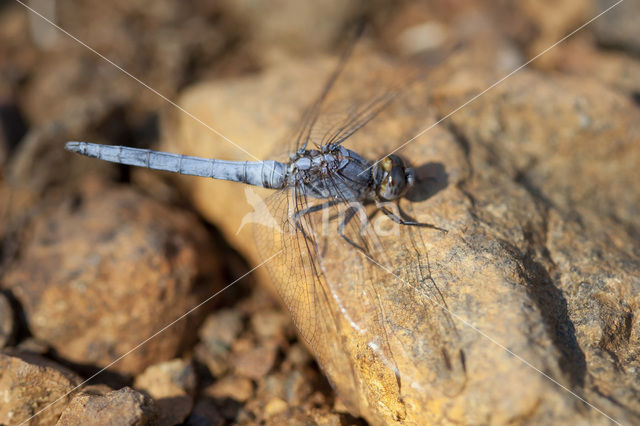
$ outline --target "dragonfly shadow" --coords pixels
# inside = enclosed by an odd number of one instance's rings
[[[441,163],[436,163],[430,162],[421,166],[414,168],[416,176],[416,182],[404,197],[411,202],[418,202],[423,201],[433,196],[448,186],[448,175],[443,164]]]

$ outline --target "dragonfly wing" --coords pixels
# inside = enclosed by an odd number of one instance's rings
[[[273,194],[264,201],[267,209],[275,221],[254,221],[254,233],[257,247],[264,260],[276,255],[266,265],[272,277],[278,293],[289,312],[302,337],[312,350],[318,362],[330,380],[353,380],[352,363],[342,348],[339,336],[339,313],[335,311],[330,290],[327,285],[318,260],[322,241],[317,239],[314,231],[316,224],[312,222],[313,216],[307,215],[296,216],[301,210],[323,203],[319,200],[310,200],[298,191],[296,186]],[[344,395],[343,400],[349,406],[357,410],[357,401],[350,395]],[[352,382],[347,385],[352,388],[356,385]],[[277,222],[277,226],[270,225]]]
[[[404,386],[419,388],[433,397],[447,399],[463,389],[466,381],[462,343],[446,304],[444,297],[433,276],[422,233],[437,232],[395,223],[382,214],[370,219],[364,206],[351,203],[350,209],[359,211],[352,215],[344,213],[342,221],[348,220],[341,235],[334,226],[335,233],[329,237],[330,247],[322,253],[320,260],[325,278],[339,311],[347,320],[342,322],[352,328],[352,339],[360,343],[352,348],[357,352],[351,356],[357,359],[368,360],[367,369],[361,371],[356,381],[367,385],[370,402],[384,394],[387,407],[396,409],[399,414]],[[386,392],[379,394],[381,388]]]
[[[375,222],[369,219],[364,205],[342,199],[328,201],[310,199],[294,187],[273,195],[266,201],[269,211],[278,221],[278,229],[261,226],[256,227],[256,241],[265,258],[277,254],[267,266],[273,274],[275,284],[301,335],[311,348],[324,371],[338,389],[351,389],[356,392],[340,396],[353,409],[379,401],[393,418],[403,418],[403,386],[420,386],[436,395],[439,389],[460,390],[465,380],[460,343],[443,298],[432,277],[423,244],[416,237],[415,233],[424,231],[399,225],[395,232],[380,235]]]

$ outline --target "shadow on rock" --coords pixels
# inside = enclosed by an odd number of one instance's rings
[[[414,185],[407,193],[405,198],[412,202],[419,202],[430,198],[448,186],[448,175],[443,164],[430,162],[415,168],[416,177],[416,181]]]

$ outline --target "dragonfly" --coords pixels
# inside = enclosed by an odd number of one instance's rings
[[[463,355],[443,297],[433,277],[421,234],[427,227],[436,232],[447,232],[433,225],[417,221],[400,206],[400,202],[417,181],[416,170],[400,155],[390,154],[377,161],[345,146],[359,132],[394,102],[402,92],[396,87],[388,87],[366,100],[351,103],[337,113],[328,106],[327,98],[340,80],[353,49],[353,43],[342,54],[318,96],[303,115],[286,160],[230,161],[135,148],[75,141],[67,142],[65,148],[75,153],[115,163],[239,183],[274,190],[264,203],[277,226],[255,225],[255,239],[258,250],[265,259],[279,253],[266,267],[273,273],[277,290],[301,335],[310,347],[332,384],[346,379],[351,384],[337,388],[360,389],[359,393],[340,395],[348,406],[357,407],[362,403],[355,394],[361,394],[373,401],[380,397],[381,389],[389,396],[386,406],[395,418],[403,417],[403,389],[408,381],[413,386],[427,388],[437,381],[437,377],[420,378],[423,363],[439,365],[445,380],[460,385],[464,380]],[[375,217],[381,214],[395,225],[395,235],[385,235],[373,225]],[[366,359],[367,369],[354,367],[353,359]]]

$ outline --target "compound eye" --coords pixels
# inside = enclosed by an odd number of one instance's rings
[[[379,195],[386,200],[394,200],[402,195],[407,184],[404,168],[399,166],[393,166],[389,172],[385,176],[381,185]]]

